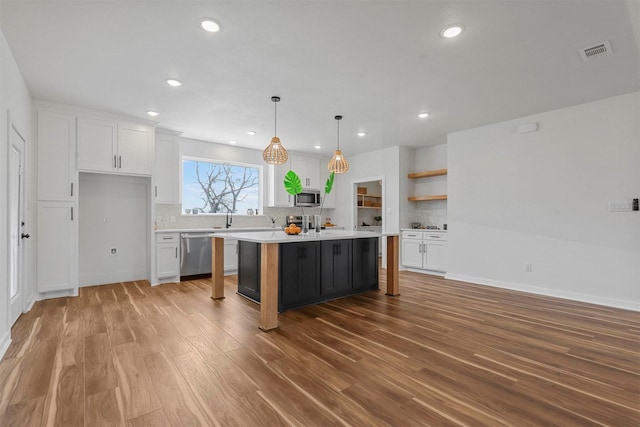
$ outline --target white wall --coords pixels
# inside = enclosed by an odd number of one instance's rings
[[[451,134],[448,139],[448,207],[449,235],[448,240],[449,270],[447,277],[632,309],[640,310],[640,212],[608,212],[608,202],[640,198],[640,93],[629,94]],[[535,133],[517,134],[518,124],[537,122],[540,129]],[[525,272],[525,264],[532,264],[532,272]]]
[[[399,179],[400,147],[395,146],[390,148],[353,156],[347,156],[350,165],[348,173],[342,174],[336,174],[334,186],[336,190],[336,204],[337,208],[334,214],[333,221],[340,226],[344,225],[346,230],[353,230],[355,223],[354,211],[356,204],[354,184],[358,182],[363,182],[383,179],[384,185],[383,190],[385,212],[383,229],[390,233],[399,233],[400,215],[399,210],[400,184]]]
[[[26,184],[26,199],[25,208],[27,231],[33,233],[35,225],[35,195],[33,162],[34,156],[34,148],[32,134],[32,124],[31,99],[28,90],[15,61],[3,33],[0,31],[0,200],[7,201],[7,178],[6,174],[8,163],[8,114],[26,141],[25,147],[26,151],[26,172],[25,176]],[[4,201],[0,206],[0,358],[4,353],[10,342],[9,309],[8,262],[7,205]],[[35,280],[34,269],[35,247],[27,241],[25,248],[23,287],[25,307],[33,301],[35,293]]]
[[[151,227],[148,224],[149,213],[148,209],[149,203],[148,199],[150,178],[85,173],[81,173],[79,181],[79,286],[85,286],[137,280],[144,280],[148,278],[148,252]],[[116,255],[109,254],[112,247],[118,251]]]

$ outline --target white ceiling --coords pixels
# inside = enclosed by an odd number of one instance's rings
[[[446,142],[446,133],[640,90],[640,59],[630,13],[637,10],[637,0],[547,1],[540,0],[470,1],[159,1],[4,1],[0,3],[1,28],[34,98],[147,118],[145,111],[152,109],[161,113],[156,119],[161,127],[182,131],[186,137],[224,143],[235,139],[239,146],[263,149],[273,135],[273,94],[283,98],[278,105],[278,135],[288,150],[315,152],[313,144],[323,144],[322,154],[328,156],[336,144],[335,114],[341,114],[341,148],[348,155],[395,145],[424,146]],[[609,40],[615,54],[583,62],[576,51]],[[438,32],[449,23],[463,23],[467,30],[457,39],[442,39]],[[198,28],[201,17],[213,17],[223,29],[214,35]],[[171,88],[163,81],[172,76],[185,82],[181,88]],[[418,112],[431,112],[428,119],[417,119]],[[368,133],[364,138],[355,136],[360,129]]]

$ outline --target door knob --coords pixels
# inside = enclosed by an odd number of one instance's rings
[[[28,234],[22,233],[21,236],[22,239],[26,239],[25,238],[27,239],[30,238],[30,235]]]

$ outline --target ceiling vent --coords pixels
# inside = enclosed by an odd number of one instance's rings
[[[583,61],[587,61],[600,56],[608,55],[612,54],[612,49],[608,40],[603,43],[590,47],[578,50]]]

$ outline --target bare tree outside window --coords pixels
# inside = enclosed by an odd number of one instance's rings
[[[248,209],[260,209],[260,171],[258,166],[244,165],[211,161],[183,159],[183,213],[241,213]]]

